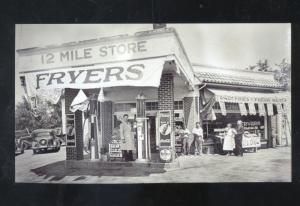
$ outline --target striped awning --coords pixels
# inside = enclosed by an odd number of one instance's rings
[[[249,110],[249,114],[252,115],[256,115],[256,111],[254,103],[250,102],[248,104]]]
[[[225,116],[226,116],[227,113],[226,110],[225,102],[219,102],[220,108],[221,110],[221,114]]]
[[[245,104],[246,103],[239,103],[239,107],[241,114],[241,115],[245,115],[246,116],[248,114],[247,111]]]
[[[278,114],[284,112],[283,108],[283,104],[288,104],[288,98],[286,93],[280,92],[275,93],[265,92],[258,92],[238,91],[234,90],[214,89],[206,89],[215,95],[215,100],[219,103],[222,115],[226,115],[226,110],[225,103],[238,103],[241,115],[247,115],[248,113],[251,115],[256,115],[258,112],[260,116],[268,115],[270,116],[274,115],[273,105],[277,105],[276,106]],[[259,105],[258,106],[258,111],[256,109],[255,104]],[[246,103],[248,106],[248,112],[245,106]],[[267,107],[267,111],[266,113],[265,104]]]
[[[274,115],[273,106],[273,104],[269,103],[267,105],[267,110],[268,116],[270,116]]]
[[[266,114],[266,112],[265,107],[263,103],[258,103],[258,108],[260,117],[261,116],[265,116]]]

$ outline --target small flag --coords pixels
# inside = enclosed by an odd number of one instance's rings
[[[78,110],[82,111],[86,111],[88,107],[88,102],[89,102],[87,97],[82,90],[80,90],[77,95],[72,102],[70,107],[70,111],[73,112],[77,111]]]

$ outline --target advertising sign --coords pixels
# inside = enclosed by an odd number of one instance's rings
[[[260,137],[255,134],[246,133],[243,135],[242,146],[244,148],[250,148],[261,147],[261,144]]]
[[[122,156],[122,152],[120,146],[120,140],[112,140],[110,144],[109,142],[109,157],[114,158],[121,158]]]
[[[172,156],[171,154],[172,154],[170,150],[166,149],[164,149],[160,151],[160,158],[165,161],[170,161]]]
[[[75,127],[76,129],[75,120],[75,115],[73,114],[68,114],[65,116],[67,116],[66,120],[67,122],[66,127],[67,125],[66,132],[67,130],[66,139],[66,147],[76,147],[76,132]]]
[[[25,80],[29,96],[34,96],[39,93],[40,90],[47,90],[57,88],[68,88],[83,89],[100,88],[122,86],[131,86],[154,87],[158,87],[160,83],[160,79],[166,58],[158,58],[154,59],[150,59],[137,61],[132,61],[98,65],[96,66],[88,66],[76,68],[52,69],[54,70],[25,73]]]
[[[171,128],[172,123],[171,118],[171,111],[169,110],[165,111],[159,111],[159,128],[158,126],[159,133],[158,131],[159,137],[160,147],[164,147],[164,146],[168,147],[171,146],[171,132],[172,126]]]
[[[149,38],[145,37],[122,39],[112,39],[108,38],[104,40],[96,40],[92,42],[68,44],[61,45],[53,48],[36,48],[31,51],[29,50],[18,51],[17,62],[17,66],[23,71],[35,71],[43,69],[50,69],[83,65],[87,65],[120,61],[126,61],[128,60],[170,55],[175,53],[175,49],[176,45],[175,36],[169,33],[171,35],[162,34],[153,38],[153,36]],[[168,45],[164,43],[168,41]]]

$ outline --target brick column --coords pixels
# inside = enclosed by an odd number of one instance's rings
[[[83,137],[82,118],[82,112],[80,111],[76,111],[75,114],[75,121],[76,143],[76,147],[67,147],[66,150],[66,159],[69,160],[79,160],[83,159]],[[65,108],[66,114],[68,114],[72,113],[70,110],[70,106],[73,100],[76,96],[77,95],[79,90],[77,89],[65,89]]]
[[[171,110],[171,118],[173,123],[172,127],[172,131],[174,131],[174,124],[175,126],[174,119],[174,81],[173,74],[162,74],[160,82],[160,85],[158,89],[158,109],[161,110]]]

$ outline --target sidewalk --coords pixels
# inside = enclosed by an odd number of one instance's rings
[[[282,147],[282,148],[258,150],[258,153],[246,153],[243,157],[214,155],[192,156],[182,156],[178,158],[179,168],[174,167],[170,168],[155,168],[131,166],[119,166],[108,168],[103,168],[83,167],[79,169],[68,168],[64,160],[33,168],[23,169],[22,174],[17,171],[18,176],[17,178],[18,182],[61,183],[113,183],[181,183],[188,182],[192,183],[201,182],[287,182],[291,181],[291,147]]]

